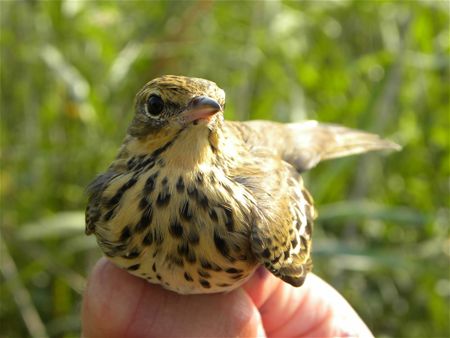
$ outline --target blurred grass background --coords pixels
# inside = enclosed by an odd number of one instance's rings
[[[115,155],[131,116],[133,95],[147,81],[161,74],[178,74],[209,78],[227,91],[227,118],[232,119],[269,119],[281,121],[316,119],[375,132],[403,144],[403,151],[387,155],[373,154],[323,163],[305,177],[321,214],[315,229],[315,272],[335,286],[350,302],[378,337],[449,337],[449,275],[449,49],[449,1],[320,1],[316,2],[258,1],[249,2],[201,1],[166,2],[148,1],[1,1],[1,187],[1,284],[0,301],[1,337],[79,337],[81,295],[89,269],[100,255],[93,238],[84,237],[83,209],[85,204],[84,186],[99,172],[105,169]]]

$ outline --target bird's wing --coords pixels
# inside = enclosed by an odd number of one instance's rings
[[[95,232],[96,224],[99,220],[101,216],[101,196],[105,188],[110,181],[116,174],[112,171],[108,171],[98,176],[87,186],[88,202],[85,212],[85,233],[88,235]]]
[[[250,243],[252,252],[258,261],[276,276],[295,286],[300,286],[311,267],[310,249],[312,228],[315,215],[312,198],[304,187],[300,175],[293,166],[263,148],[254,148],[248,158],[236,172],[230,171],[233,180],[245,186],[251,192],[255,210],[250,222],[251,226]]]
[[[300,172],[308,170],[317,165],[320,161],[383,149],[399,150],[400,146],[388,140],[381,139],[378,135],[336,125],[319,123],[313,120],[296,123],[284,124],[266,121],[227,122],[227,126],[250,147],[265,147],[291,164]]]

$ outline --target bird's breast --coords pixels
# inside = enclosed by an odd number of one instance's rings
[[[234,288],[246,280],[256,267],[255,260],[251,252],[249,239],[253,208],[250,195],[244,188],[230,179],[222,168],[211,165],[199,165],[190,170],[168,166],[165,157],[140,156],[129,160],[127,164],[127,171],[113,178],[104,190],[101,200],[101,217],[96,227],[96,234],[102,250],[114,263],[136,275],[180,293],[200,293],[226,291]]]

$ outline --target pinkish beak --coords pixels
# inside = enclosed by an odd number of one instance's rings
[[[211,117],[222,110],[221,105],[215,100],[209,97],[203,96],[199,96],[194,98],[193,98],[189,104],[188,109],[183,113],[186,124],[187,123],[193,122],[201,120],[205,120],[209,121]]]

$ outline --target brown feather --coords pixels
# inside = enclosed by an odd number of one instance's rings
[[[381,139],[378,135],[336,125],[328,124],[322,124],[316,121],[312,121],[284,124],[268,121],[227,122],[228,126],[247,143],[249,147],[266,147],[286,161],[292,164],[299,172],[303,172],[312,168],[320,162],[324,160],[353,155],[378,150],[399,150],[402,148],[395,143],[387,140]]]

